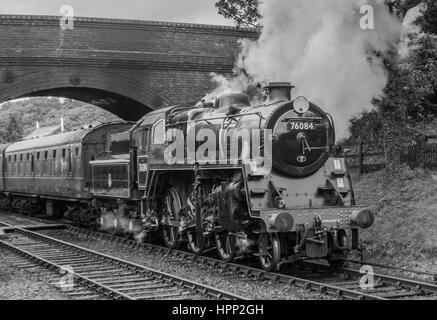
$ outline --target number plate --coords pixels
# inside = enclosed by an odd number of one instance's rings
[[[287,125],[287,129],[290,130],[316,130],[316,126],[314,123],[306,122],[289,122]]]

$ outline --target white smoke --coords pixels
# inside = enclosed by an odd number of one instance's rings
[[[283,81],[291,81],[296,87],[293,92],[293,96],[304,95],[326,111],[332,114],[336,123],[337,138],[343,137],[347,134],[348,120],[359,112],[372,108],[371,99],[382,94],[387,81],[387,77],[381,58],[374,57],[374,50],[382,54],[394,48],[399,39],[400,21],[391,15],[383,0],[266,0],[259,3],[263,26],[259,41],[242,41],[242,52],[236,64],[237,75],[228,80],[217,76],[213,79],[218,83],[218,88],[215,92],[226,89],[245,90],[248,85],[258,82]],[[364,15],[360,13],[360,8],[365,5],[371,5],[374,10],[374,30],[361,30],[360,21]],[[243,68],[246,74],[238,73]]]

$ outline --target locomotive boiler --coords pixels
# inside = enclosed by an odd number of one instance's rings
[[[215,245],[221,259],[229,261],[240,255],[256,255],[264,269],[273,271],[281,262],[304,258],[326,258],[332,265],[342,266],[350,249],[358,249],[358,229],[371,227],[374,215],[369,209],[355,206],[351,181],[344,159],[330,156],[335,140],[334,122],[327,113],[304,97],[291,98],[292,86],[288,83],[272,83],[266,87],[268,94],[264,102],[252,105],[247,95],[240,93],[222,94],[212,103],[201,102],[194,107],[177,106],[153,111],[142,118],[123,138],[114,136],[114,144],[125,144],[125,159],[132,159],[130,163],[134,171],[130,179],[134,182],[133,190],[140,209],[130,203],[130,209],[122,209],[131,213],[124,221],[136,230],[142,230],[144,234],[160,233],[167,247],[175,248],[184,243],[196,254]],[[118,158],[123,155],[112,152],[109,158],[91,162],[93,167],[109,174]],[[109,190],[103,190],[101,195],[108,196]]]
[[[230,261],[239,256],[255,255],[264,270],[274,270],[282,263],[308,258],[327,259],[331,265],[343,266],[349,252],[359,248],[358,230],[372,226],[374,218],[372,211],[364,207],[356,207],[351,182],[345,160],[331,155],[335,140],[334,120],[327,113],[304,97],[291,98],[292,85],[285,83],[270,83],[265,89],[267,94],[264,102],[254,103],[244,93],[228,93],[218,96],[214,102],[200,102],[194,106],[175,106],[152,111],[133,125],[116,126],[103,137],[108,148],[104,154],[87,154],[84,164],[86,196],[72,206],[73,195],[56,197],[66,208],[66,213],[79,223],[86,223],[113,233],[124,233],[146,241],[161,239],[170,249],[183,245],[198,254],[215,246],[221,259]],[[3,193],[12,204],[15,193],[8,191],[7,170],[3,170]],[[27,194],[35,199],[45,198],[43,193],[27,190],[17,195],[21,199]],[[9,169],[8,149],[15,150],[13,145],[3,150],[2,166]]]

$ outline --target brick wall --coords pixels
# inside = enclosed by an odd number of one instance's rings
[[[131,108],[143,108],[138,112],[131,112],[126,118],[132,119],[149,109],[176,103],[197,100],[213,87],[209,77],[211,72],[227,73],[231,72],[235,58],[238,53],[238,40],[242,38],[257,39],[257,32],[245,29],[239,30],[229,27],[159,22],[89,18],[75,18],[74,30],[62,30],[59,26],[59,18],[46,16],[20,16],[0,15],[0,102],[31,94],[36,95],[40,92],[47,94],[69,95],[78,98],[81,94],[79,88],[96,89],[95,97],[113,99],[118,103],[131,104]],[[121,110],[119,115],[123,116],[123,109],[120,105],[116,110]],[[83,96],[82,100],[91,101],[88,97]],[[120,102],[120,97],[127,99]]]

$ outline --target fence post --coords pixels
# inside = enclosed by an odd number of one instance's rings
[[[359,166],[360,174],[363,174],[364,170],[364,164],[363,157],[364,159],[363,148],[363,141],[361,137],[359,139]]]
[[[426,158],[425,154],[427,143],[427,138],[425,135],[421,134],[417,134],[415,137],[416,143],[416,156],[415,158],[416,166],[420,168],[424,168],[426,163]]]

